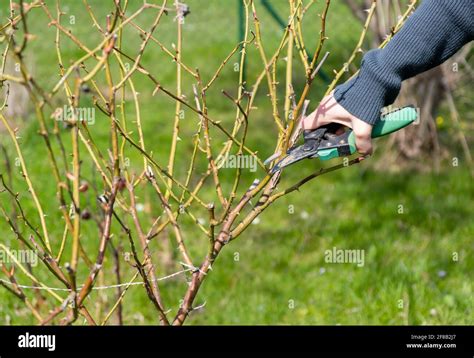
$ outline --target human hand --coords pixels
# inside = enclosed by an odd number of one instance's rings
[[[369,124],[354,116],[336,102],[332,93],[323,98],[323,99],[316,110],[303,119],[302,124],[302,130],[311,130],[330,123],[339,123],[352,129],[355,137],[356,146],[359,153],[366,156],[371,154],[373,149],[371,140],[372,126]]]

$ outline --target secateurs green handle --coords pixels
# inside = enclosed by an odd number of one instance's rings
[[[417,118],[417,112],[413,106],[408,106],[383,115],[379,121],[373,126],[371,138],[376,138],[390,134],[403,128],[414,122]],[[322,160],[328,160],[337,157],[351,155],[357,151],[355,143],[355,136],[352,130],[350,130],[341,135],[321,141],[317,155]]]
[[[306,158],[319,158],[322,160],[327,160],[338,157],[348,156],[356,152],[355,136],[352,130],[348,130],[342,134],[336,136],[335,132],[341,126],[335,123],[332,123],[313,130],[305,131],[303,135],[304,140],[304,144],[292,148],[288,150],[287,155],[283,158],[272,168],[271,173],[278,171],[287,166]],[[374,125],[372,132],[372,138],[376,138],[382,136],[392,133],[407,126],[416,120],[418,116],[416,109],[410,105],[406,107],[390,112],[382,116],[380,120]]]

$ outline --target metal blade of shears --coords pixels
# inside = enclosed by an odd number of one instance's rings
[[[324,137],[327,132],[332,132],[340,125],[331,123],[325,126],[320,127],[314,130],[308,130],[303,132],[304,144],[292,148],[287,152],[286,156],[282,158],[279,162],[277,162],[270,172],[272,174],[280,170],[285,167],[295,163],[306,158],[317,157],[319,146]]]

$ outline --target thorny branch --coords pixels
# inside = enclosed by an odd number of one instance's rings
[[[151,4],[146,1],[132,12],[131,0],[114,0],[106,19],[99,18],[88,0],[82,0],[88,17],[96,32],[85,42],[63,19],[65,13],[62,1],[56,0],[54,12],[50,2],[36,1],[28,4],[21,0],[17,3],[10,1],[10,17],[0,24],[0,34],[5,45],[0,71],[0,86],[7,88],[14,83],[25,88],[33,105],[52,173],[50,184],[55,186],[56,199],[49,198],[47,191],[38,192],[42,178],[35,172],[23,148],[26,143],[21,139],[22,126],[6,114],[6,98],[0,110],[0,119],[8,133],[11,145],[7,151],[19,163],[20,173],[10,173],[15,180],[6,183],[2,166],[0,196],[10,198],[11,211],[1,201],[1,215],[17,240],[36,253],[42,265],[30,270],[15,258],[8,245],[0,245],[13,259],[12,267],[1,266],[7,280],[0,280],[0,284],[26,305],[39,324],[73,324],[81,316],[91,325],[108,323],[115,311],[120,325],[123,321],[121,308],[134,281],[138,276],[161,324],[181,325],[195,308],[194,303],[202,284],[225,245],[244,233],[252,221],[280,198],[296,190],[318,176],[360,162],[360,157],[325,170],[321,169],[285,189],[276,188],[283,174],[269,175],[256,146],[249,139],[257,110],[255,103],[264,97],[272,112],[275,135],[275,153],[283,154],[296,139],[298,125],[308,106],[307,97],[317,74],[329,54],[321,56],[326,40],[326,21],[331,1],[288,0],[288,22],[276,50],[270,53],[263,36],[258,3],[251,0],[242,0],[245,10],[244,40],[234,47],[214,70],[193,69],[192,59],[183,56],[185,24],[191,13],[187,5],[177,0]],[[28,64],[29,42],[36,41],[30,15],[39,13],[47,19],[42,25],[55,28],[56,76],[60,77],[50,89],[40,86]],[[144,104],[137,90],[137,82],[144,76],[151,95],[162,95],[174,103],[171,126],[162,125],[169,131],[169,146],[157,145],[149,137],[141,114]],[[238,63],[238,76],[235,91],[219,89],[236,111],[232,122],[218,120],[208,98],[233,59]],[[164,298],[158,277],[167,275],[163,257],[169,254],[173,260],[172,266],[181,265],[185,282],[179,305]],[[235,151],[237,157],[248,156],[260,166],[261,178],[245,189],[241,166],[225,175],[218,161]],[[172,89],[161,77],[161,64],[147,64],[145,53],[156,51],[173,61],[176,88]],[[314,53],[308,58],[302,20],[307,16],[319,17],[319,35]],[[100,284],[111,277],[117,280],[118,284],[105,286],[118,289],[111,305],[103,308],[103,300],[95,296]],[[25,286],[18,283],[29,279],[34,286],[48,294],[46,306],[38,307],[33,305]],[[174,22],[176,40],[171,49],[160,38],[159,27],[166,22]],[[95,128],[78,112],[89,100],[103,122]],[[245,61],[255,61],[260,70],[252,84],[244,81]],[[376,4],[374,0],[359,41],[347,64],[352,61],[360,49]],[[306,81],[300,94],[296,93],[292,83],[297,70],[302,71]],[[76,58],[65,61],[64,43],[74,45],[79,54]],[[183,114],[196,120],[191,137],[184,132]],[[20,74],[8,73],[6,64],[9,59],[15,59],[20,67]],[[94,302],[106,316],[94,315],[90,309]],[[100,135],[105,127],[109,141],[105,147]],[[154,20],[148,27],[141,23],[145,14]],[[59,111],[65,103],[71,110],[71,117]],[[44,279],[44,267],[52,275],[47,285]],[[199,246],[207,246],[205,257],[199,256]],[[178,252],[165,252],[169,241]],[[299,69],[294,62],[295,49],[301,62]],[[64,288],[51,289],[51,282],[59,282]],[[266,80],[268,96],[259,87]],[[129,44],[131,38],[136,39],[138,50]],[[336,76],[330,90],[342,75],[342,69]],[[122,277],[133,277],[128,283],[120,283]],[[191,89],[193,100],[187,99],[185,93]],[[285,97],[280,107],[280,86]],[[400,29],[405,16],[391,35]],[[52,223],[61,216],[63,223]],[[27,192],[19,191],[26,184]],[[283,68],[284,78],[278,79]],[[252,50],[259,56],[250,56]]]

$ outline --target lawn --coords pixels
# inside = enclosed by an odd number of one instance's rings
[[[372,164],[383,150],[383,139],[374,156],[358,165],[322,176],[282,199],[263,213],[244,234],[225,248],[207,278],[195,304],[204,306],[190,315],[189,324],[474,324],[473,289],[474,186],[460,150],[453,145],[452,155],[461,157],[459,166],[453,167],[450,161],[443,161],[440,173],[405,170],[386,172],[376,171]],[[207,81],[238,41],[238,13],[237,0],[187,0],[191,10],[184,23],[183,60],[190,68],[198,68]],[[59,248],[64,224],[57,209],[56,188],[51,183],[46,150],[38,131],[39,127],[32,108],[27,107],[26,121],[18,121],[20,141],[29,171],[49,219],[49,226],[55,251]],[[175,104],[162,94],[152,95],[153,87],[145,76],[137,75],[135,80],[139,94],[145,141],[157,160],[166,161]],[[49,90],[59,79],[54,48],[55,28],[45,28],[48,21],[40,8],[30,18],[30,27],[37,36],[29,45],[27,63],[31,64],[40,84]],[[357,42],[361,27],[342,2],[334,2],[329,13],[327,50],[331,53],[324,67],[327,73],[340,68]],[[248,142],[264,158],[272,154],[277,131],[272,126],[270,103],[264,94],[260,94]],[[223,89],[235,94],[238,79],[232,65],[239,59],[235,55],[208,96],[212,117],[230,124],[235,113],[234,105],[219,92]],[[126,324],[158,324],[158,315],[141,287],[133,286],[124,299],[124,319]],[[76,36],[92,47],[97,41],[94,29],[88,25],[90,21],[80,1],[62,0],[66,20],[74,15],[74,24],[67,24]],[[152,43],[145,53],[142,61],[167,88],[175,87],[175,64]],[[0,292],[0,324],[30,324],[36,322],[20,301],[2,288]],[[282,30],[256,0],[268,54],[278,46]],[[174,311],[178,309],[185,284],[182,277],[161,283],[165,305]],[[363,251],[364,264],[325,262],[326,252],[335,249]],[[286,187],[307,175],[321,164],[316,161],[306,161],[284,172],[281,186]],[[91,130],[99,147],[107,148],[109,144],[109,124],[101,113],[97,112],[96,122]],[[171,12],[157,31],[156,37],[170,49],[175,40],[175,23]],[[27,212],[32,212],[34,206],[18,167],[14,167],[13,183]],[[309,14],[304,33],[307,43],[314,47],[318,39],[319,21],[313,12],[314,22]],[[96,226],[92,223],[82,227],[82,242],[88,249],[98,245]],[[251,48],[247,70],[249,84],[261,70],[257,49]],[[182,126],[182,137],[194,135],[196,116],[186,109]],[[9,247],[18,246],[3,217],[0,221],[1,242]],[[66,64],[84,53],[70,42],[64,39],[63,54]],[[103,1],[90,0],[95,14],[102,24],[110,8]],[[101,302],[109,310],[113,302],[114,292],[91,294],[91,302]],[[314,108],[325,89],[326,84],[318,78],[310,97]],[[0,129],[0,142],[6,147],[10,160],[15,161],[14,148],[6,132]],[[140,43],[129,32],[124,39],[124,48],[130,53],[136,52]],[[299,92],[304,84],[304,72],[295,64],[295,90]],[[203,239],[190,240],[190,251],[202,257]],[[184,76],[183,91],[187,98],[192,98],[192,78]],[[242,190],[249,186],[257,174],[244,170]],[[271,1],[285,19],[286,0]],[[131,167],[140,170],[140,157],[130,151]],[[178,264],[162,266],[159,276],[176,271]],[[186,159],[192,147],[178,146],[178,156]],[[86,205],[94,209],[95,193],[91,191],[85,198]],[[150,26],[152,15],[144,15],[139,21],[144,29]],[[94,167],[84,166],[84,178],[94,178]],[[204,198],[214,198],[214,188],[208,186],[203,193]],[[5,193],[0,193],[0,199],[6,207],[10,205]],[[4,23],[7,6],[2,3],[0,17]],[[65,129],[61,135],[67,144],[71,136]],[[190,222],[185,228],[187,235],[192,236],[193,227]],[[84,96],[82,106],[91,105],[92,99]],[[131,105],[126,111],[133,118],[134,110]],[[103,275],[113,274],[110,264]],[[186,168],[184,164],[176,169],[183,174]],[[139,2],[131,2],[130,14]],[[2,157],[0,173],[6,172]],[[127,252],[127,241],[120,244]],[[127,278],[133,270],[125,268]],[[59,285],[53,279],[48,285]],[[27,277],[19,275],[28,284]]]

